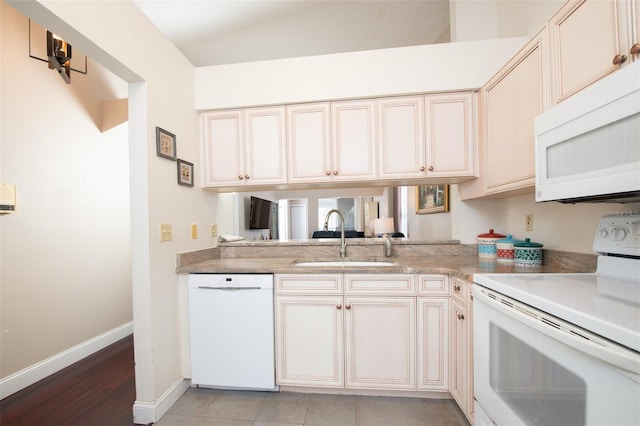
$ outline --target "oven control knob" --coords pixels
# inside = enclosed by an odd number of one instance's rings
[[[600,238],[606,238],[608,236],[608,232],[606,228],[602,228],[599,230],[599,234]]]
[[[617,227],[612,230],[614,240],[617,241],[621,241],[627,236],[628,230],[625,228],[621,227]]]
[[[633,237],[639,237],[640,235],[640,221],[636,221],[631,224],[631,233]]]

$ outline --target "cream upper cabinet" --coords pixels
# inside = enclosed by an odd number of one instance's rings
[[[629,2],[628,6],[629,12],[632,18],[631,21],[631,25],[632,25],[630,33],[631,35],[629,45],[629,53],[633,60],[640,60],[640,0],[634,0]]]
[[[290,183],[320,182],[330,180],[333,169],[333,153],[331,142],[330,106],[328,102],[320,103],[292,105],[287,106],[287,135],[288,157],[288,179]]]
[[[541,32],[532,40],[495,76],[486,84],[482,91],[484,124],[483,129],[483,170],[484,194],[526,189],[532,191],[535,183],[535,171],[534,156],[535,142],[534,119],[548,107],[548,81],[546,69],[544,32]]]
[[[477,175],[476,158],[477,134],[476,115],[476,94],[472,92],[433,94],[425,96],[426,122],[426,169],[427,177],[473,177]]]
[[[569,0],[553,17],[549,23],[553,89],[553,103],[558,103],[629,62],[628,42],[629,26],[626,18],[628,7],[626,0]]]
[[[345,327],[346,379],[345,386],[349,388],[371,388],[415,390],[415,309],[416,301],[415,297],[369,297],[347,296],[345,300]]]
[[[378,99],[379,153],[379,178],[386,179],[421,178],[425,176],[426,167],[424,129],[424,96],[418,96]]]
[[[203,114],[205,141],[205,186],[211,187],[249,185],[273,185],[286,183],[285,107],[273,107],[271,108],[255,108],[240,110],[207,112]]]
[[[377,150],[377,133],[375,108],[376,104],[374,100],[359,100],[357,101],[331,102],[331,108],[333,160],[332,166],[324,172],[330,174],[333,181],[349,181],[374,180],[377,176],[376,164]]]

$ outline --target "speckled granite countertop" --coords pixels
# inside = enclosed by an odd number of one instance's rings
[[[545,261],[543,266],[538,268],[524,268],[481,259],[475,253],[476,245],[462,245],[454,241],[444,242],[421,242],[394,246],[394,256],[384,258],[382,245],[364,244],[364,252],[356,250],[353,243],[347,249],[347,258],[341,259],[335,251],[335,242],[326,245],[329,251],[319,250],[324,244],[280,244],[269,242],[236,244],[232,243],[222,244],[218,247],[178,255],[177,273],[272,273],[281,274],[304,273],[356,273],[447,274],[471,281],[474,273],[557,273],[594,272],[596,265],[596,256],[545,250]],[[352,261],[359,260],[392,262],[394,266],[296,266],[301,262],[342,261]],[[365,246],[376,247],[374,252]]]

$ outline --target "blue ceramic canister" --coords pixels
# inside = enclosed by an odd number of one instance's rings
[[[524,241],[513,238],[511,234],[507,234],[506,238],[496,240],[497,261],[501,263],[510,264],[515,264],[515,251],[514,244],[519,243],[523,243]]]
[[[515,254],[515,265],[523,267],[538,267],[542,266],[543,256],[543,244],[533,242],[527,237],[524,242],[514,244]]]
[[[480,234],[477,236],[478,256],[485,259],[496,259],[497,255],[496,242],[499,238],[500,239],[507,237],[503,234],[495,233],[493,229],[489,229],[489,233]]]

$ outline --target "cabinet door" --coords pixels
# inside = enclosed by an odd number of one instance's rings
[[[640,60],[640,0],[633,0],[629,2],[631,18],[631,35],[629,43],[629,53],[633,60]]]
[[[627,55],[626,40],[627,23],[622,19],[624,4],[619,0],[571,0],[562,7],[549,23],[552,57],[554,96],[554,104],[560,102],[599,79],[619,68],[622,64],[614,64],[614,58],[618,55]]]
[[[418,326],[417,330],[418,342],[418,390],[448,390],[449,360],[449,299],[445,297],[418,297]]]
[[[420,178],[425,176],[425,152],[423,103],[425,99],[421,96],[378,99],[379,157],[379,177],[383,179],[414,178]]]
[[[464,413],[467,410],[468,396],[467,382],[468,368],[467,329],[468,320],[466,317],[465,307],[456,300],[452,298],[451,309],[451,317],[450,324],[451,336],[450,355],[451,363],[449,372],[450,388],[450,392]]]
[[[286,184],[286,156],[285,133],[285,107],[274,107],[272,108],[254,108],[245,110],[245,123],[246,127],[245,134],[245,184],[251,185],[262,184]]]
[[[411,390],[415,389],[415,311],[416,299],[411,297],[345,297],[345,311],[346,387],[353,388],[384,389],[398,389]]]
[[[343,360],[343,298],[339,296],[328,297],[316,296],[277,296],[276,301],[276,356],[277,361],[276,376],[277,383],[283,385],[334,387],[344,387]]]
[[[475,96],[474,92],[461,92],[429,95],[425,96],[426,104],[426,113],[427,177],[460,177],[465,176],[472,177],[476,175],[476,147],[477,141]]]
[[[344,181],[371,180],[376,179],[376,124],[375,101],[361,100],[363,101],[335,102],[331,104],[332,111],[333,163],[332,175],[334,181]]]
[[[330,103],[313,103],[287,106],[287,123],[288,131],[287,136],[289,161],[288,166],[289,183],[314,182],[320,182],[331,179],[332,169],[331,133],[330,128]]]
[[[535,167],[534,156],[535,142],[534,119],[545,110],[547,89],[546,76],[543,65],[544,33],[540,33],[483,88],[485,129],[484,142],[484,165],[483,176],[485,187],[485,193],[496,193],[525,188],[532,191],[534,187]]]
[[[245,173],[243,168],[244,160],[242,144],[242,129],[241,122],[242,110],[211,112],[203,114],[203,121],[205,140],[205,186],[218,186],[237,185],[243,182]]]

